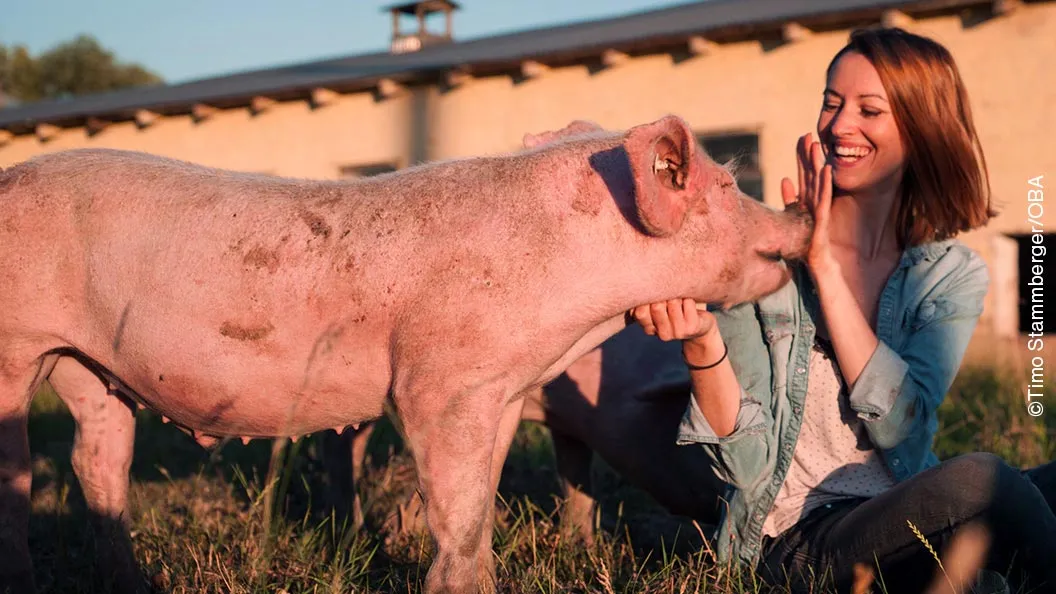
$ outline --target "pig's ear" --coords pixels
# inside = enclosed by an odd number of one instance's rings
[[[604,130],[601,126],[591,121],[581,120],[575,120],[562,129],[555,131],[548,131],[535,134],[525,134],[522,141],[525,148],[529,149],[556,141],[564,138]]]
[[[624,143],[634,180],[637,214],[644,229],[650,234],[662,237],[674,234],[680,229],[688,211],[690,197],[700,169],[697,156],[697,141],[685,121],[675,116],[668,116],[656,122],[632,128],[627,134]]]

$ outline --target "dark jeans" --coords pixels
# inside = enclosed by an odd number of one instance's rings
[[[989,530],[991,540],[987,568],[1009,576],[1015,592],[1023,577],[1029,577],[1029,587],[1056,593],[1056,461],[1021,473],[995,455],[978,453],[960,456],[915,475],[876,497],[842,501],[817,509],[776,539],[764,538],[759,572],[763,579],[775,585],[791,585],[794,592],[808,591],[811,581],[846,592],[853,581],[855,563],[862,563],[876,571],[889,592],[918,592],[931,583],[939,565],[907,525],[908,520],[923,533],[940,557],[959,527],[977,521]]]

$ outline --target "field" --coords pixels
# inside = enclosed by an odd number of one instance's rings
[[[156,591],[182,593],[420,592],[430,552],[426,537],[396,530],[397,511],[414,490],[414,468],[393,428],[383,422],[371,439],[366,475],[359,487],[366,524],[362,530],[341,530],[326,511],[319,436],[297,441],[277,468],[283,469],[271,486],[276,504],[269,514],[265,485],[272,449],[270,441],[225,442],[209,452],[150,412],[140,411],[137,418],[136,448],[132,471],[133,544],[137,560]],[[603,493],[597,538],[588,546],[560,528],[559,492],[547,430],[536,425],[522,424],[506,464],[496,505],[498,520],[494,540],[501,592],[675,592],[766,592],[751,576],[718,578],[718,569],[695,524],[665,513],[647,495],[627,485],[596,460],[594,473]],[[45,385],[34,402],[29,426],[34,470],[33,513],[30,530],[38,586],[43,592],[84,593],[101,591],[92,562],[93,546],[83,500],[69,462],[74,426],[59,400]],[[1024,468],[1056,458],[1056,411],[1033,420],[1025,411],[1022,377],[988,368],[965,368],[940,410],[940,433],[935,447],[941,458],[972,451],[991,451]],[[1050,387],[1044,402],[1056,405],[1056,393]]]

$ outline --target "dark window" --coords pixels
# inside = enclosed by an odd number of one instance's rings
[[[737,176],[738,184],[741,191],[759,201],[763,201],[763,180],[759,162],[759,141],[758,134],[752,133],[735,133],[713,134],[698,134],[698,139],[712,159],[720,164],[726,164],[731,161],[737,163],[733,168]]]
[[[370,177],[396,171],[396,167],[389,163],[372,163],[374,164],[352,165],[341,166],[339,170],[340,177],[343,179],[349,179]]]

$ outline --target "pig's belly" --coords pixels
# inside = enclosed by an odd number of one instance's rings
[[[148,407],[181,425],[210,435],[259,437],[282,436],[298,436],[326,429],[343,430],[346,426],[381,417],[385,392],[369,382],[351,381],[341,386],[303,390],[286,384],[250,390],[243,386],[202,378],[184,380],[180,388],[155,384],[147,387],[148,396],[141,396]]]
[[[389,390],[388,366],[380,356],[372,356],[370,349],[359,349],[355,353],[337,350],[310,358],[252,353],[211,353],[184,349],[167,357],[130,350],[116,357],[107,368],[124,392],[147,407],[185,427],[211,435],[260,437],[277,436],[296,436],[326,429],[337,429],[379,417]]]

